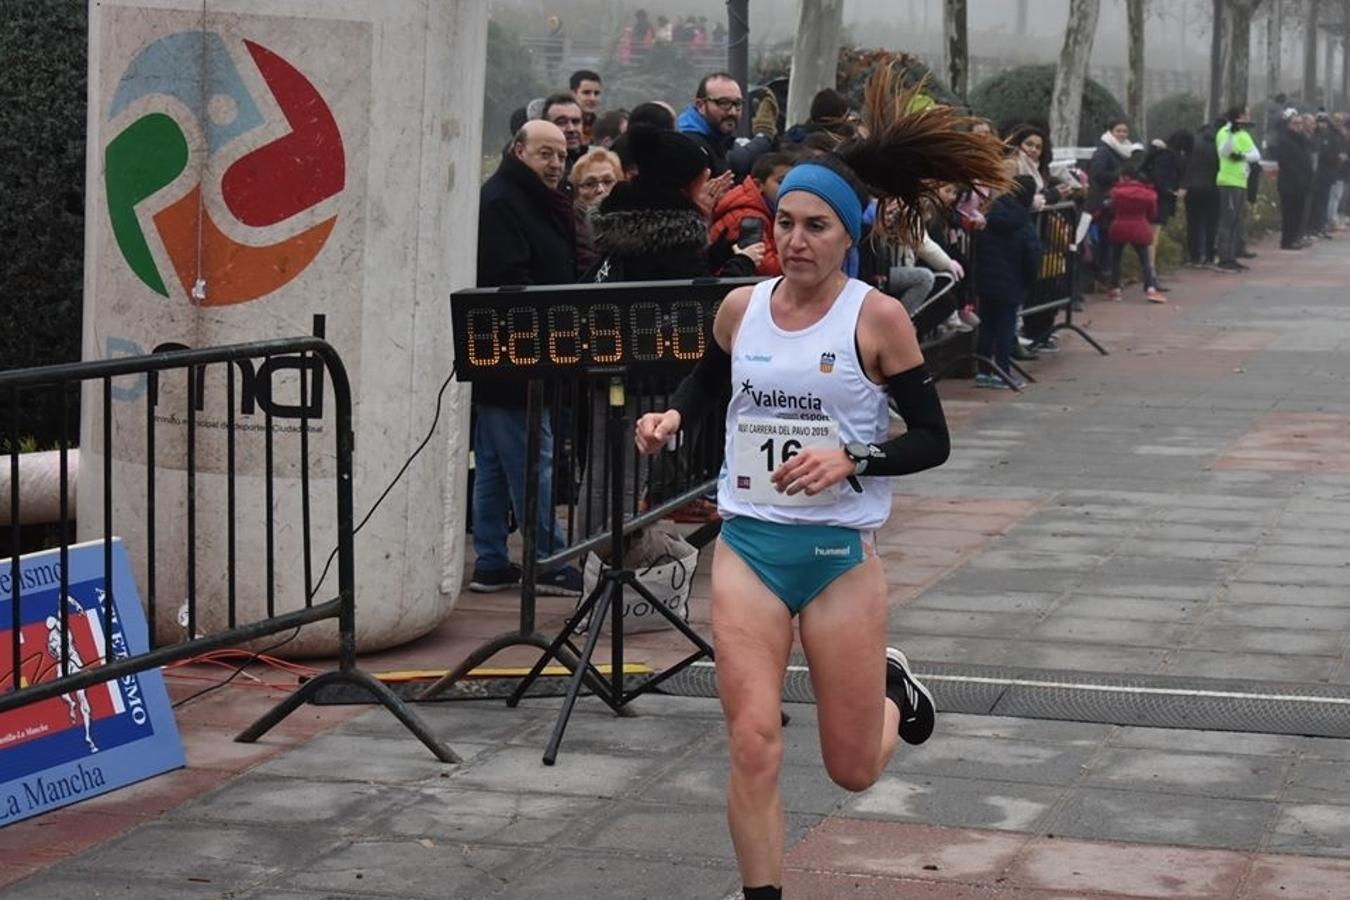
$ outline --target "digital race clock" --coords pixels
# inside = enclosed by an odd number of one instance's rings
[[[560,369],[591,369],[622,368],[631,373],[691,366],[701,358],[712,339],[714,315],[722,299],[737,286],[756,283],[757,279],[701,279],[693,281],[669,281],[474,289],[453,293],[451,300],[457,378],[462,381],[544,378]]]

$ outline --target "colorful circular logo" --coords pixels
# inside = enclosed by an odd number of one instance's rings
[[[245,77],[221,34],[192,30],[167,36],[148,45],[133,59],[116,88],[109,117],[113,120],[134,104],[144,111],[108,141],[105,151],[105,189],[114,237],[128,266],[146,286],[167,298],[175,278],[186,295],[202,306],[224,306],[263,298],[297,277],[317,256],[335,227],[336,214],[291,234],[284,224],[341,192],[345,185],[345,157],[342,138],[330,108],[313,84],[285,59],[255,41],[242,40],[240,56],[257,68]],[[218,195],[233,222],[218,220],[198,178],[185,188],[181,178],[191,159],[189,131],[207,154],[198,170],[219,173]],[[257,142],[260,130],[285,133],[244,153],[221,170],[210,161],[239,153],[240,142]],[[283,239],[257,243],[244,239],[249,228],[287,232]],[[167,265],[158,261],[145,231],[151,224],[167,258]],[[256,99],[247,84],[263,87],[271,95]],[[179,118],[193,118],[188,130]]]

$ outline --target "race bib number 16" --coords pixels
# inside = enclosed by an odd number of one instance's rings
[[[836,449],[840,446],[837,423],[831,419],[805,420],[751,417],[742,417],[737,420],[734,442],[734,465],[732,481],[737,497],[754,504],[793,506],[818,506],[834,503],[837,485],[812,497],[803,492],[792,495],[778,491],[770,479],[779,467],[804,450],[813,448]]]

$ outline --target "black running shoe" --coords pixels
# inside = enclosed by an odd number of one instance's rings
[[[475,565],[468,588],[473,592],[488,593],[520,589],[521,583],[521,568],[513,564],[509,564],[505,567],[497,569],[486,569]]]
[[[912,675],[906,656],[900,650],[888,647],[886,651],[887,662],[886,685],[887,696],[898,704],[901,715],[898,734],[906,742],[913,745],[923,744],[931,735],[935,726],[935,707],[932,696],[926,687]]]
[[[536,592],[541,595],[571,597],[577,597],[581,595],[583,587],[583,573],[572,566],[565,566],[550,572],[537,574],[535,585]]]

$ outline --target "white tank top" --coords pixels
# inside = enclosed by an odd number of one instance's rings
[[[718,504],[723,516],[740,515],[783,524],[826,524],[872,531],[889,518],[892,490],[889,478],[863,476],[852,480],[863,488],[858,493],[848,480],[814,497],[778,494],[768,481],[773,469],[804,447],[841,447],[849,441],[876,443],[886,440],[889,421],[884,388],[868,379],[857,353],[856,329],[863,302],[871,288],[865,283],[851,278],[823,317],[807,328],[788,332],[773,322],[771,296],[780,279],[770,279],[756,285],[732,345],[732,396],[727,410],[725,457],[719,479]]]

